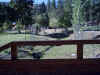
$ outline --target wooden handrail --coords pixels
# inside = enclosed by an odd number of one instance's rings
[[[51,41],[15,41],[5,45],[1,47],[0,46],[0,51],[4,51],[3,50],[8,48],[11,47],[11,54],[12,60],[16,60],[17,58],[17,46],[22,46],[29,45],[36,46],[40,45],[44,46],[49,45],[55,46],[64,45],[77,45],[77,59],[79,60],[83,60],[83,48],[84,44],[100,44],[100,40],[63,40],[57,41],[59,40],[55,41],[57,40],[53,41],[55,40]]]
[[[49,40],[51,41],[16,41],[12,42],[15,43],[20,46],[21,44],[21,46],[24,45],[35,45],[33,46],[40,45],[44,45],[42,46],[49,45],[57,45],[55,46],[59,45],[57,46],[62,45],[69,45],[80,44],[78,43],[83,44],[100,44],[100,40],[51,40],[53,41]]]
[[[11,43],[9,43],[0,47],[0,52],[11,47]]]

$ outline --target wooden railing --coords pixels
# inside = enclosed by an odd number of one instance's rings
[[[82,60],[83,58],[83,46],[86,44],[100,44],[100,40],[63,40],[61,41],[15,41],[5,45],[1,47],[0,46],[0,51],[4,51],[3,50],[11,47],[11,56],[12,60],[17,60],[17,52],[18,54],[17,50],[17,46],[23,46],[28,45],[31,46],[29,45],[35,46],[39,46],[40,45],[44,46],[49,45],[55,46],[66,45],[77,45],[77,60]]]
[[[100,40],[65,40],[67,41],[63,40],[65,41],[15,41],[5,45],[1,47],[0,46],[0,51],[3,51],[4,49],[11,48],[11,56],[12,60],[0,60],[0,75],[27,75],[25,74],[30,75],[100,75],[100,60],[99,58],[89,59],[83,59],[83,46],[86,44],[100,44]],[[77,45],[77,59],[49,59],[33,60],[29,60],[25,59],[24,61],[24,59],[18,60],[17,55],[18,51],[17,53],[17,47],[20,46],[26,46],[28,45],[37,46],[41,45],[44,46],[49,45],[53,46],[68,45]]]

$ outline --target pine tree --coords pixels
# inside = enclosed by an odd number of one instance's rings
[[[57,8],[61,8],[59,9],[63,8],[63,0],[58,0]]]
[[[100,18],[100,3],[99,1],[96,5],[95,3],[94,12],[93,16],[95,16],[94,20],[95,18],[99,24]]]
[[[48,11],[49,11],[51,7],[51,3],[50,0],[48,0],[47,7]]]
[[[11,0],[9,4],[10,7],[13,8],[14,8],[16,3],[15,2],[14,0]]]
[[[41,5],[41,13],[46,13],[47,9],[45,4],[44,1]]]
[[[52,0],[52,8],[55,9],[56,9],[56,1],[54,0]]]
[[[61,10],[63,10],[59,12],[62,12],[61,18],[60,16],[59,19],[60,26],[66,27],[71,26],[71,18],[72,14],[71,16],[72,12],[71,4],[70,0],[64,0],[63,7]]]

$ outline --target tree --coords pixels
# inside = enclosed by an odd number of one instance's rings
[[[5,15],[6,17],[5,12],[5,7],[2,5],[0,5],[0,23],[2,24],[5,20]],[[1,26],[1,25],[0,24],[0,26]]]
[[[56,9],[56,1],[54,0],[52,0],[52,9]]]
[[[85,21],[84,16],[85,15],[82,15],[84,11],[84,9],[83,9],[87,3],[88,2],[92,0],[76,0],[78,1],[74,0],[73,1],[73,5],[72,3],[73,9],[72,20],[74,35],[75,33],[75,39],[79,39],[78,40],[82,39],[82,35],[81,37],[82,34],[80,28],[81,30],[81,23],[83,23]],[[88,10],[89,10],[89,9],[88,8]]]
[[[24,21],[22,21],[24,25],[32,25],[33,24],[32,19],[32,17],[27,15],[24,15],[23,20]]]
[[[96,17],[93,19],[98,20],[96,21],[100,23],[99,20],[100,22],[100,0],[99,2],[95,4],[94,9],[93,17],[94,16]]]
[[[33,23],[32,20],[33,22],[32,18],[33,20],[32,15],[33,15],[32,12],[33,8],[32,10],[33,5],[32,2],[28,2],[24,0],[19,0],[16,4],[16,9],[18,16],[18,20],[23,24],[26,26],[27,25],[29,25]]]
[[[81,7],[81,0],[73,0],[73,10],[72,19],[73,29],[75,37],[75,39],[78,39],[79,41],[80,37],[79,35],[80,29],[80,13],[81,13],[80,9],[83,9],[79,7]]]
[[[59,12],[63,14],[59,17],[59,21],[57,22],[59,22],[59,26],[62,27],[68,27],[72,25],[71,22],[71,18],[72,14],[71,16],[72,12],[71,4],[70,0],[65,0],[62,8],[62,11]],[[60,11],[61,6],[60,8],[58,8]]]
[[[47,7],[48,11],[49,11],[51,7],[51,3],[50,0],[48,0]]]
[[[40,13],[46,13],[47,9],[45,4],[44,1],[41,5],[41,8]]]
[[[11,0],[9,4],[9,7],[14,8],[16,3],[15,2],[14,0]]]
[[[86,4],[85,9],[86,15],[85,13],[86,19],[86,21],[95,21],[93,20],[98,21],[99,21],[100,17],[100,12],[99,14],[100,10],[99,12],[100,8],[100,1],[98,0],[95,1],[95,0],[94,1],[90,0],[87,2],[87,6]]]
[[[63,0],[58,0],[57,8],[61,8],[59,9],[63,8]]]
[[[7,18],[8,13],[6,9],[8,8],[4,5],[1,5],[0,3],[0,32],[4,30],[3,26],[4,25],[2,24],[6,22],[8,17]]]
[[[47,13],[43,13],[45,14],[37,15],[36,20],[37,23],[41,26],[47,27],[49,24],[49,18]]]

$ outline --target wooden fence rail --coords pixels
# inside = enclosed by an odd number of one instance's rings
[[[100,40],[63,40],[59,41],[15,41],[5,45],[1,47],[0,46],[0,51],[1,51],[10,47],[11,47],[11,54],[12,60],[16,60],[17,58],[17,46],[24,46],[28,45],[31,46],[29,45],[35,46],[39,46],[39,45],[43,46],[50,45],[54,46],[67,45],[77,45],[77,58],[78,60],[82,60],[83,58],[83,46],[86,44],[100,44]]]

